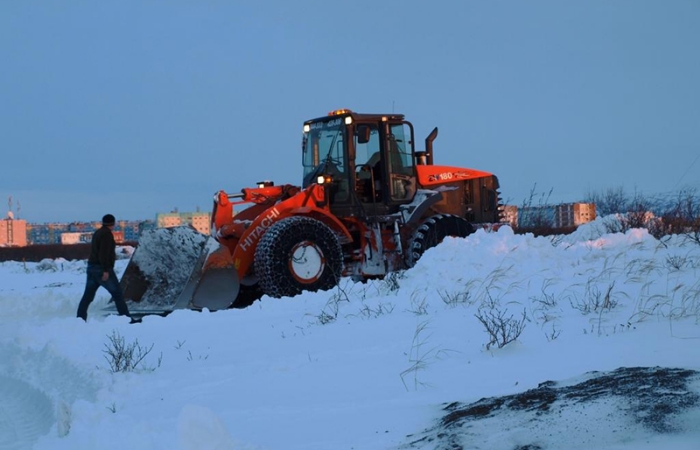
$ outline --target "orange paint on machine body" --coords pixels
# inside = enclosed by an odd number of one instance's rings
[[[241,280],[249,274],[254,260],[255,250],[260,239],[273,224],[285,218],[297,215],[309,216],[328,224],[348,239],[351,239],[349,232],[339,220],[331,214],[327,204],[324,186],[315,184],[303,190],[291,185],[277,186],[254,189],[244,189],[240,195],[230,195],[221,190],[217,194],[212,221],[216,226],[216,238],[229,252],[233,264]],[[233,216],[233,206],[247,204],[251,205]],[[240,199],[232,202],[230,197]]]
[[[416,168],[417,176],[419,185],[427,188],[438,185],[457,181],[487,177],[493,176],[493,174],[488,172],[473,169],[448,166],[426,165],[418,165]]]

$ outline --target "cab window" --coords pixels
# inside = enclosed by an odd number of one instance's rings
[[[410,127],[405,124],[394,124],[389,127],[389,134],[387,138],[387,143],[388,147],[387,151],[390,177],[391,181],[391,199],[397,201],[403,201],[412,199],[415,193],[416,188],[415,171],[412,153],[412,135]]]

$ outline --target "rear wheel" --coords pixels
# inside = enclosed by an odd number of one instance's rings
[[[427,249],[434,247],[440,243],[446,237],[465,237],[474,232],[473,226],[463,218],[454,215],[442,214],[438,214],[427,219],[414,231],[409,241],[408,262],[409,267],[415,266],[414,265]]]
[[[327,226],[320,221],[307,217],[298,216],[284,219],[270,227],[261,239],[255,252],[254,267],[260,286],[265,294],[273,297],[294,296],[305,290],[312,291],[329,289],[335,286],[340,278],[342,267],[342,250],[336,234]]]

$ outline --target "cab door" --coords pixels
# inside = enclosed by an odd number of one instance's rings
[[[400,122],[402,123],[387,124],[385,151],[386,161],[387,187],[389,191],[389,202],[404,204],[412,201],[416,191],[416,176],[414,152],[413,127],[409,122]]]
[[[382,180],[383,174],[382,139],[383,133],[380,132],[380,128],[378,123],[364,123],[356,125],[357,131],[354,138],[354,146],[355,190],[359,201],[364,204],[368,204],[383,203],[383,185]]]

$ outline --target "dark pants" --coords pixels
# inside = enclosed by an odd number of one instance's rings
[[[128,308],[124,299],[123,294],[114,270],[109,270],[109,278],[105,281],[102,280],[103,271],[100,265],[87,264],[87,280],[85,290],[77,311],[77,317],[87,320],[87,311],[90,304],[94,299],[96,292],[101,285],[111,294],[119,315],[130,316]]]

